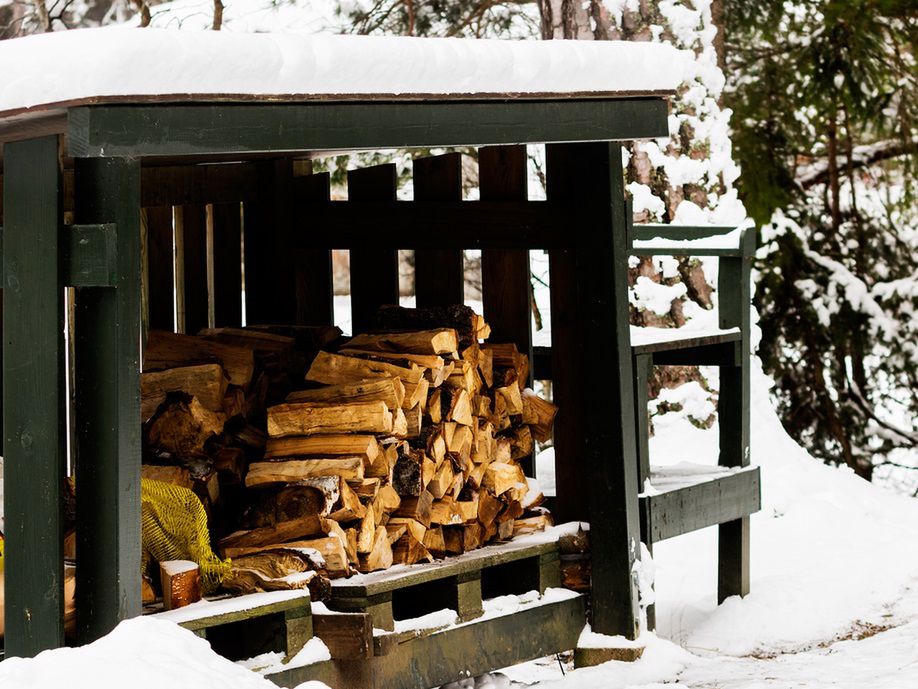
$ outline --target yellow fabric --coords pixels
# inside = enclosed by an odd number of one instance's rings
[[[4,570],[4,539],[2,535],[0,535],[0,574],[2,574]]]
[[[141,501],[143,560],[144,572],[151,562],[161,562],[173,560],[189,560],[198,563],[203,594],[213,592],[230,573],[230,560],[221,560],[211,549],[206,513],[200,500],[191,490],[163,482],[144,478],[141,485]]]

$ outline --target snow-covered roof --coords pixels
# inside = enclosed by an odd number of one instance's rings
[[[284,100],[340,100],[362,98],[394,98],[398,99],[515,97],[614,96],[670,93],[682,82],[686,61],[684,54],[668,45],[610,41],[522,41],[329,35],[246,34],[114,27],[43,34],[0,42],[0,116],[69,104],[158,100],[211,101],[251,100],[256,97]]]

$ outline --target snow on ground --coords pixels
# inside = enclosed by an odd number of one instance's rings
[[[207,642],[173,623],[148,617],[142,617],[123,622],[110,634],[94,643],[78,648],[65,648],[43,652],[33,659],[10,658],[0,663],[0,685],[5,689],[48,689],[62,687],[73,689],[160,689],[165,687],[205,689],[276,689],[275,685],[262,677],[212,652]],[[324,689],[325,685],[312,683],[307,689]]]
[[[868,484],[846,469],[829,467],[810,458],[783,430],[768,400],[769,381],[754,361],[752,410],[752,463],[762,466],[762,511],[752,517],[752,593],[744,599],[734,598],[716,606],[717,529],[706,529],[655,545],[657,635],[647,634],[645,656],[635,664],[612,662],[596,668],[563,672],[554,658],[504,670],[504,675],[480,679],[477,687],[536,686],[541,689],[599,689],[669,687],[734,689],[785,688],[914,689],[918,684],[918,501]],[[701,430],[674,413],[655,418],[656,434],[651,443],[651,460],[655,465],[715,464],[718,446],[717,428]]]

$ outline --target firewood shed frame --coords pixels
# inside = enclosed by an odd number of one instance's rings
[[[172,213],[183,216],[187,331],[208,325],[207,279],[200,269],[208,227],[213,238],[215,325],[240,325],[242,277],[225,267],[243,262],[247,322],[332,323],[330,249],[351,249],[353,329],[363,329],[376,305],[397,301],[396,249],[415,249],[418,306],[462,302],[462,249],[482,249],[485,316],[493,328],[493,341],[511,341],[531,355],[528,250],[547,249],[550,255],[553,348],[541,356],[550,363],[555,402],[561,407],[555,431],[557,474],[556,521],[591,521],[593,630],[635,638],[639,615],[635,565],[640,553],[639,471],[633,359],[629,338],[626,259],[633,235],[621,170],[622,142],[668,135],[668,93],[590,94],[484,94],[456,97],[369,97],[317,100],[276,97],[211,99],[98,98],[0,115],[3,174],[3,433],[6,487],[6,654],[28,655],[63,644],[62,489],[68,450],[67,405],[74,412],[73,457],[79,472],[77,600],[79,641],[98,639],[122,619],[140,614],[140,348],[144,326],[172,328]],[[330,202],[328,175],[302,175],[299,162],[313,152],[479,146],[481,201],[461,201],[458,154],[439,156],[416,163],[415,201],[396,201],[394,167],[379,166],[350,173],[348,202]],[[721,542],[730,562],[722,594],[748,592],[749,518]],[[548,200],[527,199],[525,144],[546,143]],[[758,508],[758,473],[725,508],[706,506],[705,524],[731,521]],[[76,288],[74,402],[65,386],[64,286]],[[735,430],[748,464],[748,380],[739,394],[746,425]],[[692,519],[691,501],[680,512],[669,504],[668,523]],[[505,620],[493,627],[490,638],[515,636]],[[489,660],[505,664],[547,646]],[[526,624],[537,624],[546,613],[529,611]],[[597,342],[604,366],[590,365]]]

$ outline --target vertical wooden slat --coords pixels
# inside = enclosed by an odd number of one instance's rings
[[[334,323],[333,306],[333,289],[332,256],[331,251],[326,249],[301,249],[296,252],[296,272],[297,324],[306,325],[330,325]],[[308,223],[310,206],[330,202],[330,176],[327,172],[294,178],[294,183],[297,208],[304,213]],[[314,231],[321,232],[325,229],[316,227]]]
[[[241,208],[239,202],[238,203],[213,204],[212,210],[213,226],[213,242],[215,322],[216,327],[237,327],[241,325],[242,311],[242,285],[241,270],[242,266],[241,223]]]
[[[149,325],[150,329],[174,330],[174,262],[173,239],[173,212],[171,206],[160,206],[146,208],[147,228],[148,287]]]
[[[184,332],[194,334],[208,326],[208,301],[206,259],[206,211],[204,205],[184,205],[177,208],[175,219],[177,225],[181,225],[181,232],[176,234],[182,241],[182,262],[175,267],[183,273],[183,292],[177,292],[178,305],[184,314]]]
[[[250,324],[262,323],[291,324],[296,321],[296,271],[293,247],[295,232],[295,223],[291,160],[285,158],[261,162],[256,163],[258,188],[255,201],[244,203],[246,320]]]
[[[372,328],[377,308],[385,304],[398,304],[399,293],[398,284],[398,258],[396,249],[352,249],[350,255],[352,333],[363,332]],[[397,190],[397,172],[394,163],[348,171],[348,201],[395,201]],[[395,233],[397,228],[379,227],[374,231]]]
[[[587,495],[591,522],[593,628],[600,633],[635,638],[639,630],[639,607],[634,565],[640,555],[634,399],[634,384],[630,346],[627,283],[627,229],[620,144],[590,143],[547,146],[548,191],[550,200],[570,203],[572,227],[577,228],[576,269],[580,351],[571,354],[584,358],[595,352],[596,342],[603,348],[602,366],[592,366],[588,374],[577,380],[581,405],[564,411],[581,415],[582,442],[580,474],[589,476]],[[554,289],[555,276],[550,277]],[[571,487],[559,485],[558,490]]]
[[[519,351],[532,359],[531,328],[531,296],[529,251],[525,249],[494,250],[489,248],[481,253],[482,293],[484,315],[491,328],[490,340],[497,343],[506,342],[515,343]],[[525,146],[500,146],[479,148],[479,175],[480,197],[482,201],[523,201],[528,198],[527,179],[527,158]],[[534,463],[532,455],[521,459],[520,463],[528,476],[534,476]]]
[[[719,465],[728,466],[747,466],[749,462],[750,414],[750,353],[751,255],[734,258],[720,258],[718,271],[719,323],[721,328],[739,327],[742,334],[738,357],[733,366],[720,366],[720,388],[718,404],[720,443]],[[750,592],[750,521],[749,516],[719,525],[718,601],[722,602],[732,595],[744,596]]]
[[[64,369],[62,264],[60,250],[62,219],[62,188],[58,138],[54,136],[7,144],[5,148],[4,305],[3,387],[5,490],[5,652],[7,656],[28,656],[64,644],[63,617],[62,487],[66,448],[64,414],[66,399]]]
[[[464,264],[462,249],[417,249],[415,253],[415,289],[417,306],[422,308],[464,303]],[[439,156],[414,159],[413,164],[414,199],[418,201],[462,201],[462,158],[458,152]]]
[[[117,228],[117,282],[114,288],[79,288],[77,293],[76,328],[77,512],[77,637],[82,644],[108,633],[120,620],[140,614],[141,529],[140,524],[140,468],[141,454],[139,349],[140,325],[140,168],[138,159],[75,159],[75,220],[79,223],[115,223]]]

